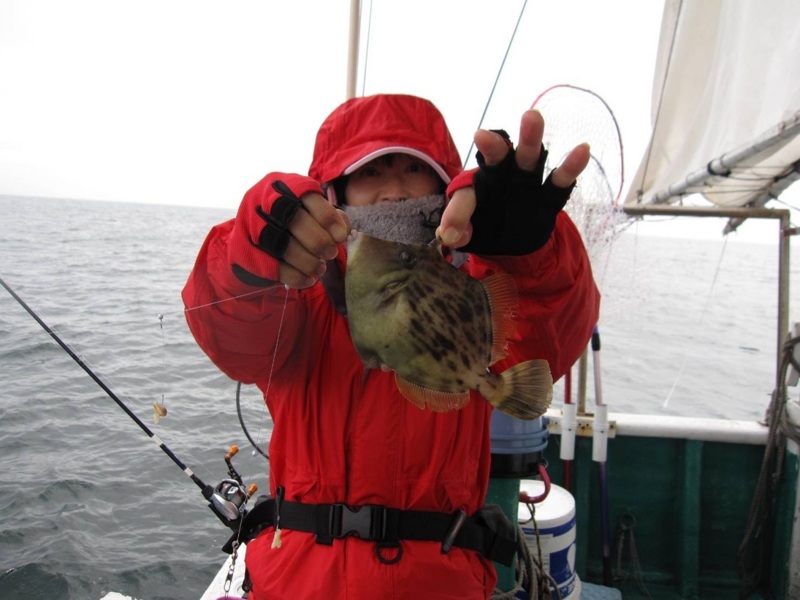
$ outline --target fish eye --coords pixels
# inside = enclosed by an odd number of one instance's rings
[[[404,251],[400,253],[400,258],[404,266],[409,267],[413,267],[416,263],[416,256],[412,253],[408,251]]]

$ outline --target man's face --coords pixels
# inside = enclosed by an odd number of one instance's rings
[[[441,193],[442,181],[436,173],[427,163],[410,155],[399,153],[395,153],[376,158],[349,175],[345,189],[346,204],[353,206],[364,206],[382,202],[418,198]]]

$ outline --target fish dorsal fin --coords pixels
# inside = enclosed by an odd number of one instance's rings
[[[445,392],[433,390],[420,386],[405,379],[395,373],[397,387],[401,394],[413,404],[423,410],[428,406],[433,412],[444,412],[461,409],[469,402],[470,396],[469,391],[459,392]]]
[[[480,281],[486,291],[489,302],[491,315],[493,336],[491,354],[490,365],[506,357],[509,338],[515,332],[514,313],[519,303],[517,288],[512,276],[505,273],[498,273]]]

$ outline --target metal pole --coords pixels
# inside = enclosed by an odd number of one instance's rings
[[[646,205],[626,205],[622,207],[623,212],[631,216],[643,216],[647,215],[666,216],[685,216],[708,217],[784,219],[789,219],[789,210],[785,209],[752,208],[744,207],[691,206]]]
[[[667,202],[670,198],[682,195],[692,188],[714,177],[726,177],[731,170],[749,158],[792,137],[796,136],[800,131],[800,110],[790,117],[779,123],[761,135],[755,142],[728,153],[724,154],[709,162],[707,166],[687,176],[684,180],[669,186],[665,189],[651,195],[644,201],[648,203],[660,203]]]
[[[350,5],[350,26],[348,52],[348,61],[346,91],[346,99],[354,98],[356,94],[356,87],[358,71],[358,63],[360,32],[361,13],[360,12],[360,0],[351,0]]]
[[[588,350],[585,349],[579,360],[578,367],[578,378],[577,407],[577,414],[581,416],[586,415],[587,384],[588,364]]]
[[[789,299],[790,279],[790,237],[792,233],[790,227],[789,211],[782,211],[782,217],[779,223],[779,240],[778,273],[779,280],[778,301],[778,324],[776,385],[775,390],[780,389],[782,384],[781,377],[780,361],[783,345],[789,332]]]

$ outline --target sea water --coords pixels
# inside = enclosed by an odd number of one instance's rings
[[[99,598],[106,590],[149,599],[198,599],[225,558],[220,551],[229,534],[207,507],[198,488],[4,289],[0,293],[0,598]],[[238,421],[235,383],[219,372],[196,345],[185,323],[180,293],[209,227],[234,216],[234,210],[46,199],[0,197],[0,275],[76,354],[203,481],[213,485],[228,476],[223,457],[233,443],[243,450],[233,459],[246,481],[266,490],[268,465],[263,456],[253,453]],[[775,380],[777,282],[777,252],[774,245],[640,236],[632,227],[612,244],[608,261],[594,267],[604,298],[600,325],[602,395],[612,411],[754,420],[762,418]],[[269,438],[270,422],[257,391],[246,385],[242,391],[242,417],[252,436],[262,444]],[[156,426],[152,419],[153,402],[163,402],[169,412]],[[792,273],[796,285],[800,257],[794,248]],[[562,382],[555,392],[556,406],[564,399]],[[596,396],[590,380],[588,402]]]

